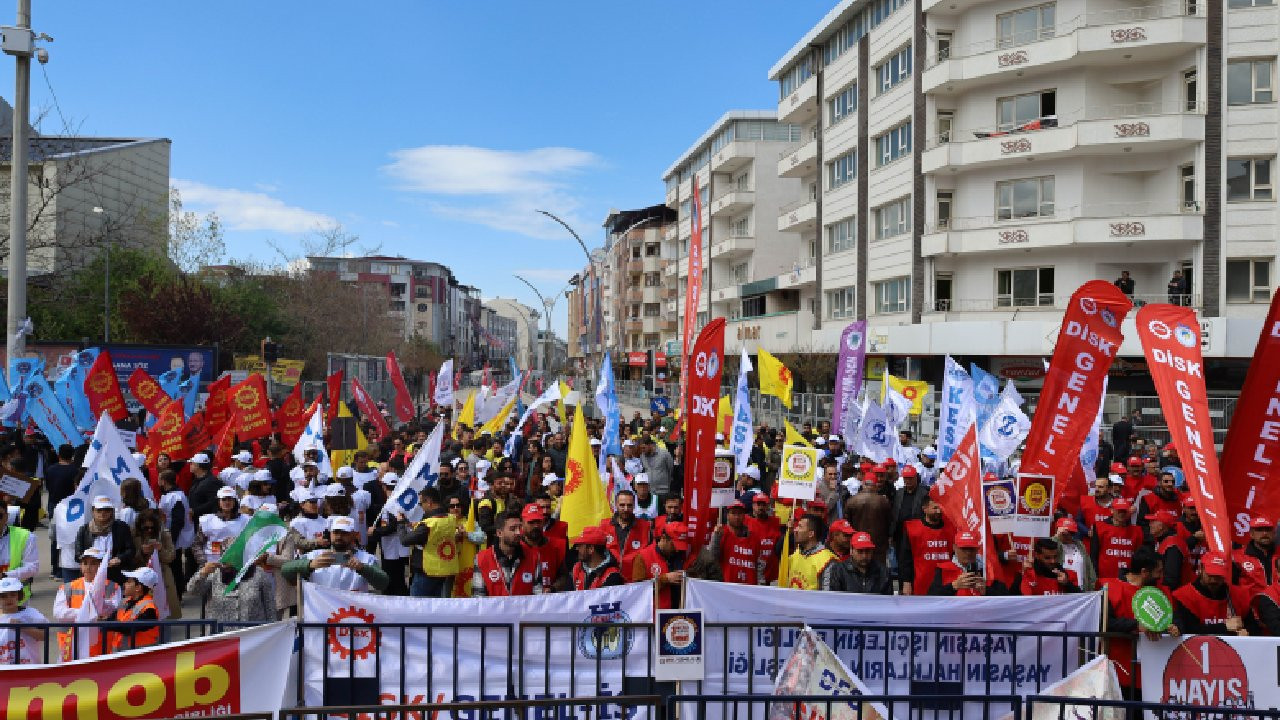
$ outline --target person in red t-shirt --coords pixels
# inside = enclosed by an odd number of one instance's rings
[[[752,533],[745,521],[746,513],[745,505],[740,500],[735,500],[727,508],[727,524],[718,526],[713,533],[709,544],[712,556],[720,561],[723,581],[736,584],[759,585],[763,584],[765,562],[761,556],[760,545],[760,538]]]
[[[1097,523],[1107,521],[1111,516],[1111,510],[1110,506],[1114,498],[1113,487],[1108,476],[1095,478],[1094,493],[1081,499],[1081,522],[1087,533],[1091,533],[1093,528]]]
[[[1157,484],[1157,478],[1153,475],[1148,474],[1143,459],[1135,456],[1128,459],[1127,473],[1125,477],[1125,495],[1132,500],[1136,499],[1141,492],[1154,490]]]
[[[1145,527],[1149,516],[1164,511],[1170,511],[1180,515],[1182,508],[1182,499],[1177,491],[1175,479],[1173,473],[1161,472],[1156,488],[1152,491],[1143,495],[1140,501],[1138,510],[1139,524]]]
[[[851,540],[857,532],[847,520],[839,519],[832,523],[828,528],[827,547],[835,554],[838,561],[845,561],[850,557],[851,549]]]
[[[1108,613],[1107,628],[1109,632],[1126,634],[1132,637],[1114,638],[1109,641],[1107,654],[1116,664],[1122,689],[1126,697],[1137,697],[1141,682],[1140,670],[1136,662],[1136,637],[1141,632],[1154,639],[1160,635],[1143,627],[1136,619],[1133,609],[1133,598],[1137,591],[1144,587],[1155,587],[1167,596],[1170,592],[1159,586],[1161,575],[1161,560],[1151,548],[1143,547],[1135,551],[1123,578],[1108,578],[1100,584],[1107,587]],[[1181,633],[1176,625],[1171,625],[1166,631],[1172,636],[1177,636]]]
[[[1132,504],[1125,497],[1112,502],[1112,518],[1095,526],[1091,538],[1090,549],[1099,580],[1120,577],[1121,569],[1127,565],[1134,551],[1144,543],[1143,529],[1130,523]]]
[[[1080,592],[1079,580],[1073,571],[1063,569],[1058,563],[1060,548],[1057,542],[1051,538],[1037,538],[1034,543],[1033,550],[1025,565],[1018,588],[1018,593],[1025,596],[1052,595]]]
[[[1242,618],[1251,611],[1250,599],[1243,589],[1229,584],[1232,572],[1231,562],[1225,555],[1210,551],[1202,557],[1200,576],[1194,581],[1180,588],[1172,594],[1174,609],[1174,623],[1183,634],[1236,635],[1244,636],[1248,634]]]
[[[1272,581],[1273,562],[1275,554],[1275,523],[1263,516],[1254,516],[1250,521],[1249,540],[1243,547],[1234,551],[1232,559],[1234,564],[1233,583],[1244,589],[1251,599],[1265,590]]]

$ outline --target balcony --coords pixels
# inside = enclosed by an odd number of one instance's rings
[[[778,163],[778,176],[786,178],[800,178],[814,174],[818,172],[817,153],[817,139],[811,139],[800,146],[790,154],[781,158]]]
[[[642,263],[641,270],[644,272],[659,272],[665,269],[668,263],[661,256],[653,255],[654,256],[647,255],[642,258]]]
[[[663,241],[670,243],[674,243],[678,238],[679,229],[678,224],[673,223],[668,225],[663,232]]]
[[[807,263],[797,262],[789,269],[779,273],[777,277],[777,289],[781,290],[805,288],[816,284],[816,266],[813,260],[809,259]]]
[[[718,282],[711,292],[711,298],[712,302],[725,302],[739,299],[741,296],[741,286],[733,282]]]
[[[1128,62],[1141,63],[1170,59],[1202,45],[1207,41],[1203,2],[1194,6],[1195,14],[1188,14],[1183,2],[1168,2],[1159,4],[1088,13],[1033,32],[1029,38],[990,39],[966,46],[953,47],[946,56],[933,56],[922,78],[924,92],[965,92],[982,85],[1006,82],[1015,77],[1059,71],[1066,67],[1102,66],[1119,67]]]
[[[1203,216],[1196,207],[1185,209],[1174,203],[1105,203],[1076,208],[1059,208],[1053,217],[998,220],[992,217],[955,218],[944,227],[928,227],[922,239],[922,256],[932,256],[979,253],[1025,249],[1102,245],[1118,243],[1175,244],[1200,241],[1203,236]]]
[[[665,302],[664,307],[666,313],[670,316],[676,315],[679,311],[679,300],[672,299]]]
[[[816,77],[811,77],[806,80],[789,95],[779,101],[777,114],[778,122],[801,125],[806,124],[816,118],[819,108]]]
[[[638,318],[628,318],[624,324],[624,328],[626,332],[635,333],[639,333],[644,331],[643,329],[644,325],[642,320]]]
[[[754,152],[750,144],[744,141],[735,141],[729,143],[713,155],[710,162],[712,171],[730,173],[750,165],[754,157]]]
[[[1013,314],[1020,316],[1027,312],[1056,313],[1052,316],[1056,321],[1069,304],[1070,296],[1048,295],[1020,297],[1010,295],[981,298],[936,299],[931,303],[927,303],[924,312],[930,322],[948,319],[976,319],[975,314],[985,314],[989,317],[1011,320]],[[1168,293],[1155,294],[1137,294],[1131,297],[1136,304],[1169,303]],[[1197,294],[1185,296],[1189,307],[1202,308],[1203,297]]]
[[[636,303],[643,302],[643,295],[642,288],[636,287],[631,287],[626,290],[625,297],[626,301],[630,303]]]
[[[774,353],[791,352],[812,342],[813,334],[813,313],[807,310],[792,310],[757,316],[732,319],[727,321],[725,335],[725,355],[736,354],[744,347],[750,352],[763,348]]]
[[[729,237],[712,245],[710,249],[710,257],[715,258],[723,258],[728,259],[748,255],[755,249],[755,239],[752,234],[748,233],[737,234],[731,231]]]
[[[642,289],[641,296],[644,303],[658,303],[663,299],[662,294],[663,289],[658,286],[647,286]]]
[[[662,287],[662,297],[665,299],[674,299],[678,297],[679,293],[679,288],[673,284],[667,284]]]
[[[815,199],[806,199],[783,207],[780,212],[778,220],[778,231],[783,232],[799,232],[816,228],[817,204]]]
[[[754,191],[747,189],[740,189],[734,188],[720,195],[711,201],[710,212],[711,217],[735,214],[750,208],[754,203]]]
[[[677,276],[680,263],[679,261],[673,261],[662,270],[664,277],[673,278]]]
[[[977,129],[964,133],[952,133],[950,138],[933,138],[923,156],[922,166],[925,173],[974,169],[982,167],[1014,164],[1025,160],[1097,155],[1113,155],[1119,152],[1167,152],[1195,145],[1205,140],[1205,119],[1202,108],[1187,109],[1185,103],[1174,102],[1163,106],[1157,103],[1137,103],[1090,109],[1067,117],[1044,117],[1015,128],[1002,127]]]

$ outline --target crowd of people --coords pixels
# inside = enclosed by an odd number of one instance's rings
[[[1051,538],[994,537],[995,559],[985,554],[983,536],[956,530],[929,493],[941,469],[934,447],[919,447],[903,432],[897,456],[878,462],[853,454],[825,423],[804,426],[800,434],[819,450],[819,477],[815,499],[806,503],[778,497],[775,489],[786,435],[772,427],[758,426],[748,465],[732,472],[733,500],[723,507],[707,544],[691,548],[684,518],[685,452],[671,418],[659,412],[623,420],[622,455],[606,460],[612,516],[571,536],[561,516],[570,430],[553,412],[538,414],[522,429],[511,419],[496,437],[450,423],[450,412],[435,407],[335,466],[321,448],[303,448],[300,456],[277,440],[244,444],[225,467],[215,467],[208,452],[178,463],[161,454],[155,466],[122,483],[119,503],[100,497],[70,543],[53,527],[54,567],[42,569],[60,579],[53,621],[74,623],[94,577],[105,571],[108,598],[98,600],[96,618],[134,623],[138,628],[105,633],[99,652],[156,642],[157,596],[163,596],[170,617],[180,617],[184,594],[198,595],[208,618],[237,622],[267,621],[297,613],[297,580],[363,592],[420,597],[492,597],[566,592],[654,580],[656,607],[678,607],[685,578],[828,592],[952,596],[1061,594],[1109,587],[1110,628],[1137,634],[1131,599],[1142,586],[1167,593],[1176,612],[1169,633],[1280,634],[1280,579],[1275,573],[1274,521],[1252,517],[1248,541],[1229,556],[1207,552],[1194,501],[1185,489],[1176,450],[1142,441],[1122,418],[1106,451],[1115,458],[1077,508],[1058,509]],[[0,514],[0,623],[46,623],[27,603],[32,579],[42,570],[33,530],[40,521],[39,506],[0,497],[7,511]],[[32,473],[41,466],[49,516],[77,485],[84,448],[42,446],[37,435],[16,435],[0,449],[0,471]],[[438,422],[446,424],[436,480],[418,495],[422,517],[412,520],[387,500]],[[289,526],[284,537],[236,582],[237,567],[220,562],[223,553],[257,511],[276,512]],[[1,651],[0,662],[29,661],[43,634],[25,630]],[[593,451],[599,451],[604,420],[587,419]],[[724,446],[717,454],[732,468],[734,458]]]

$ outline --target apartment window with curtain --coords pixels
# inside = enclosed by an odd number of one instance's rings
[[[1227,99],[1229,105],[1240,105],[1270,103],[1275,101],[1274,59],[1255,59],[1251,60],[1233,60],[1228,62],[1227,83]]]
[[[1028,268],[996,269],[996,307],[1052,307],[1054,303],[1054,267],[1032,267]]]
[[[1005,48],[1023,45],[1054,37],[1055,30],[1056,3],[1050,3],[997,15],[997,48]]]
[[[856,150],[845,153],[827,163],[828,171],[828,189],[832,190],[851,182],[856,178],[857,167]]]
[[[899,277],[873,284],[875,295],[875,309],[877,314],[890,314],[907,312],[910,307],[910,277]]]
[[[912,124],[910,120],[880,135],[876,138],[878,166],[884,166],[897,160],[910,155],[912,144]]]
[[[1056,121],[1056,89],[1036,92],[997,99],[999,121],[998,130],[1002,132],[1038,129],[1045,126],[1044,119],[1051,118]]]
[[[750,216],[734,219],[730,225],[730,237],[737,238],[742,238],[751,237],[750,222]]]
[[[997,220],[1007,220],[1040,217],[1052,217],[1055,211],[1054,200],[1054,176],[997,182],[996,189]]]
[[[825,305],[828,319],[854,318],[856,313],[854,287],[825,291]]]
[[[1226,300],[1232,303],[1263,303],[1270,302],[1271,296],[1270,259],[1229,259],[1226,263]]]
[[[856,231],[856,218],[849,218],[827,226],[827,254],[835,254],[855,247]]]
[[[912,69],[912,48],[908,45],[875,69],[878,81],[878,92],[882,94],[895,87],[910,77]]]
[[[1180,167],[1179,171],[1180,175],[1180,183],[1181,207],[1184,212],[1189,212],[1199,210],[1199,204],[1197,200],[1196,189],[1195,167],[1192,163]]]
[[[857,111],[857,83],[855,82],[846,87],[828,102],[829,126],[837,124]]]
[[[947,312],[952,309],[954,277],[952,272],[939,272],[935,274],[934,285],[934,309],[938,312]]]
[[[879,207],[874,210],[875,224],[875,236],[877,240],[904,234],[911,229],[910,205],[909,196],[891,202]]]
[[[936,194],[937,204],[937,226],[939,230],[944,230],[949,228],[951,223],[953,199],[953,192],[949,190],[945,191],[938,190]]]
[[[1229,158],[1227,162],[1227,175],[1226,179],[1228,202],[1269,201],[1274,199],[1272,172],[1272,158]]]
[[[749,264],[745,262],[733,266],[732,270],[734,282],[737,284],[743,284],[749,282]]]

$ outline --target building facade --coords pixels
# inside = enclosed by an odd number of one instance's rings
[[[513,352],[509,353],[514,355],[520,368],[525,369],[540,369],[544,367],[542,360],[543,350],[538,341],[541,329],[542,313],[537,310],[514,299],[504,298],[495,298],[485,302],[485,307],[508,322],[512,334]]]

